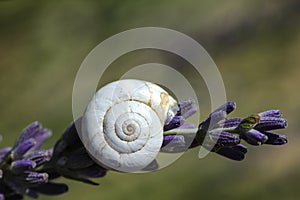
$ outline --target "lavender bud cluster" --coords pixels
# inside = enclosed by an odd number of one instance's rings
[[[193,134],[181,134],[182,131],[178,130],[178,134],[171,134],[177,131],[168,131],[171,129],[188,129],[186,128],[194,129],[193,125],[184,123],[185,119],[195,112],[196,106],[192,100],[182,101],[179,107],[189,108],[181,110],[180,115],[182,111],[185,116],[181,123],[177,123],[176,116],[174,118],[165,128],[168,134],[164,135],[164,141],[163,146],[168,146],[168,148],[164,148],[164,152],[172,153],[173,152],[177,153],[186,150],[187,144],[190,149],[201,145],[211,151],[230,159],[239,161],[244,159],[247,152],[247,147],[241,143],[242,140],[251,145],[259,146],[264,144],[273,145],[282,145],[287,143],[287,137],[273,132],[275,129],[283,129],[287,127],[287,120],[282,117],[282,113],[278,110],[270,110],[246,117],[247,118],[227,118],[227,116],[236,109],[236,104],[233,102],[228,102],[213,111],[204,121],[200,123],[196,131],[196,137],[193,137]],[[172,141],[172,145],[168,145]],[[190,131],[183,131],[188,133]]]
[[[27,195],[33,198],[37,198],[39,193],[43,194],[52,195],[60,194],[66,192],[68,188],[65,184],[60,184],[51,182],[51,179],[46,172],[41,171],[42,166],[50,161],[53,152],[52,149],[46,150],[41,150],[41,147],[44,143],[51,135],[51,131],[48,129],[43,129],[39,122],[33,122],[22,131],[19,137],[16,141],[13,147],[4,147],[0,149],[0,200],[5,199],[10,199],[15,200],[23,198],[23,195]]]

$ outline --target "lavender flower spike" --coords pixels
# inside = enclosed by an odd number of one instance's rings
[[[42,129],[40,122],[34,122],[25,128],[16,142],[13,148],[7,147],[0,149],[0,200],[5,199],[23,199],[23,194],[37,199],[39,194],[54,195],[61,194],[68,191],[68,186],[65,184],[53,183],[52,180],[61,176],[71,179],[94,185],[99,185],[89,178],[97,178],[105,176],[108,170],[96,164],[86,150],[79,137],[75,126],[75,122],[71,124],[62,136],[56,143],[54,148],[49,150],[41,150],[40,148],[51,134],[50,129]],[[270,110],[244,118],[237,118],[227,119],[227,115],[236,109],[236,104],[232,102],[225,103],[210,114],[198,127],[189,123],[185,123],[186,119],[196,112],[197,108],[194,100],[189,99],[180,102],[172,109],[176,114],[169,118],[164,125],[164,129],[163,142],[161,148],[161,152],[170,153],[184,152],[188,149],[202,145],[203,147],[232,160],[240,161],[244,159],[247,152],[247,147],[241,144],[241,139],[252,145],[266,144],[281,145],[287,143],[287,137],[269,131],[280,128],[286,128],[288,122],[281,117],[282,113],[278,110]],[[157,161],[153,160],[154,161],[142,170],[152,171],[159,168]]]
[[[67,191],[67,186],[64,184],[58,184],[49,182],[49,175],[44,168],[46,163],[48,163],[52,155],[52,150],[40,150],[40,148],[45,141],[50,135],[50,131],[47,129],[42,129],[40,122],[34,122],[25,128],[15,143],[14,148],[8,147],[0,149],[0,198],[5,199],[11,199],[15,200],[19,199],[23,199],[23,194],[34,198],[38,197],[39,193],[60,194]],[[46,189],[41,185],[46,185],[51,186]]]

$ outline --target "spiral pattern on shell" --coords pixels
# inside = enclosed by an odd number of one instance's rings
[[[171,108],[178,103],[164,90],[160,87],[152,83],[144,81],[130,79],[128,80],[122,80],[110,83],[99,90],[94,96],[87,107],[81,122],[81,130],[79,134],[90,155],[94,158],[97,163],[109,169],[113,169],[119,171],[132,172],[141,170],[151,163],[156,157],[161,147],[163,138],[163,127],[166,120],[175,115]]]

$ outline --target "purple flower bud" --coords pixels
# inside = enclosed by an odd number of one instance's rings
[[[232,147],[232,148],[239,151],[244,153],[245,154],[246,154],[248,150],[247,151],[247,147],[242,144],[238,144]]]
[[[198,109],[197,110],[197,106],[196,103],[194,99],[186,99],[188,100],[181,101],[178,103],[179,109],[178,115],[181,116],[182,116],[186,119],[196,113]]]
[[[216,109],[215,109],[213,113],[216,112],[222,111],[226,112],[227,115],[234,111],[236,108],[236,103],[231,101],[228,102],[222,105]]]
[[[14,174],[19,174],[24,172],[25,171],[34,169],[36,167],[36,163],[34,161],[28,160],[18,160],[13,162],[12,161],[11,167],[12,165],[12,169],[11,169]]]
[[[237,136],[227,132],[213,131],[209,133],[209,136],[212,141],[216,142],[216,145],[221,146],[232,146],[236,145],[240,143],[240,138]]]
[[[223,128],[235,128],[241,123],[243,119],[241,118],[229,118],[231,119],[226,119],[222,124],[221,122],[221,126],[223,126]]]
[[[162,147],[163,147],[170,144],[176,146],[185,146],[185,140],[183,135],[166,135],[165,137],[164,135],[163,142]]]
[[[35,172],[27,171],[24,173],[26,177],[25,176],[25,180],[29,183],[34,184],[38,184],[47,183],[48,181],[48,174],[46,173],[41,173]]]
[[[222,110],[218,110],[220,111],[213,112],[206,120],[201,123],[200,122],[199,129],[200,129],[206,132],[207,131],[210,129],[210,130],[214,128],[218,122],[219,122],[224,119],[225,119],[226,115],[226,112]]]
[[[236,145],[240,143],[240,138],[237,136],[227,132],[223,132],[218,130],[213,130],[215,131],[210,131],[207,137],[206,135],[204,139],[202,135],[200,138],[197,134],[196,139],[198,140],[199,144],[205,147],[206,148],[211,149],[214,145],[214,148],[219,147],[228,146],[232,146]],[[202,139],[202,143],[201,141]]]
[[[278,129],[282,129],[287,127],[287,120],[282,118],[272,117],[262,117],[260,120],[260,121],[255,127],[256,130],[262,131],[266,131]]]
[[[164,125],[164,131],[166,131],[180,127],[184,122],[184,118],[181,116],[176,116],[172,118],[172,119],[168,124]]]
[[[233,160],[240,161],[244,159],[247,152],[247,148],[241,144],[238,144],[238,145],[231,147],[222,147],[220,148],[214,149],[212,150],[218,154]]]
[[[242,139],[243,139],[248,143],[252,145],[256,145],[255,146],[263,144],[268,140],[268,137],[262,133],[254,129],[252,129],[246,132],[241,133],[241,135]]]
[[[283,115],[282,114],[280,110],[270,110],[266,111],[259,113],[259,116],[262,117],[274,117],[279,118]]]
[[[25,159],[34,161],[36,163],[37,167],[38,167],[47,162],[50,161],[52,155],[52,151],[50,150],[37,150],[35,151],[34,151],[25,156]]]
[[[16,160],[17,160],[23,157],[25,153],[27,153],[36,143],[37,142],[33,139],[32,138],[28,139],[20,143],[13,149],[12,154],[13,158]]]
[[[48,138],[51,137],[52,133],[51,130],[47,129],[41,129],[43,130],[39,130],[36,134],[34,138],[36,141],[37,142],[34,148],[33,147],[34,151],[36,149],[40,149],[41,147]]]
[[[191,129],[195,128],[195,125],[192,123],[188,123],[184,124],[177,128],[182,129]]]
[[[41,128],[41,124],[40,123],[36,121],[37,122],[34,122],[27,126],[21,133],[19,137],[16,142],[15,146],[16,146],[28,139],[33,138],[40,129]]]
[[[188,147],[188,143],[186,141],[184,136],[182,135],[165,135],[163,139],[163,143],[160,151],[162,152],[171,153],[177,153],[185,151]]]
[[[58,183],[54,183],[48,182],[48,183],[36,186],[35,188],[34,186],[34,190],[39,193],[47,195],[57,195],[62,194],[68,191],[68,186],[65,184]]]
[[[287,143],[288,141],[286,136],[282,135],[269,132],[263,132],[263,134],[265,134],[268,138],[268,139],[265,143],[265,144],[278,145],[282,145]]]
[[[10,147],[2,147],[4,148],[0,148],[0,163],[1,161],[6,155],[6,154],[10,152],[12,148]]]

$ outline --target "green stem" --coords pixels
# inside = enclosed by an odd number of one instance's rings
[[[174,129],[164,132],[164,135],[178,135],[176,134],[183,135],[188,135],[193,134],[195,135],[197,133],[198,129],[196,128],[192,129]]]

